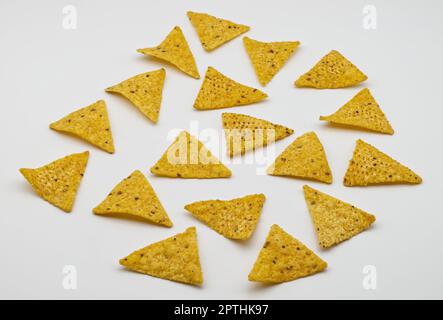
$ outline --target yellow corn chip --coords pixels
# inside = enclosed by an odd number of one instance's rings
[[[266,86],[283,66],[299,45],[300,41],[292,42],[262,42],[245,37],[243,39],[244,45],[248,54],[260,83],[262,86]]]
[[[95,103],[74,112],[55,122],[50,124],[51,129],[61,132],[71,134],[87,141],[105,151],[113,153],[115,150],[105,101],[100,100]]]
[[[299,77],[299,79],[295,82],[295,86],[300,87],[309,87],[321,89],[331,89],[348,87],[353,86],[368,79],[367,76],[364,74],[354,65],[337,51],[333,50],[322,58],[311,70]]]
[[[163,88],[165,77],[165,71],[163,68],[158,70],[153,71],[137,75],[126,80],[116,85],[106,89],[106,92],[117,93],[123,96],[127,99],[134,105],[147,117],[153,122],[157,124],[161,105]]]
[[[154,223],[169,227],[171,227],[172,223],[169,218],[155,192],[144,175],[138,170],[136,170],[128,177],[119,183],[111,192],[103,202],[93,209],[93,213],[101,215],[128,215],[140,217]]]
[[[290,281],[317,273],[323,270],[327,267],[327,263],[320,258],[302,243],[298,240],[287,233],[275,223],[271,228],[266,240],[248,277],[249,281],[256,281],[268,283],[278,283]]]
[[[225,43],[235,38],[241,34],[247,32],[250,28],[247,26],[235,23],[228,20],[222,19],[203,13],[197,13],[189,11],[187,15],[191,23],[195,29],[198,35],[203,48],[207,51],[211,51]]]
[[[154,175],[176,178],[198,178],[202,179],[211,178],[223,178],[231,176],[231,171],[216,158],[212,154],[198,139],[192,136],[187,131],[182,131],[159,160],[150,170]]]
[[[120,264],[131,270],[152,276],[173,281],[196,285],[203,283],[203,277],[199,257],[196,231],[196,227],[190,227],[184,232],[174,236],[147,246],[132,253],[125,258],[120,260]]]
[[[227,238],[241,240],[246,240],[251,236],[255,229],[258,222],[265,199],[264,194],[255,194],[226,201],[222,200],[211,200],[195,202],[185,206],[186,210],[220,234]]]
[[[377,149],[371,145],[359,139],[356,144],[352,159],[350,160],[348,168],[344,178],[344,186],[362,186],[382,184],[418,184],[422,182],[422,178],[408,168]]]
[[[376,220],[374,215],[370,214],[347,203],[305,185],[303,188],[306,202],[308,206],[316,231],[320,247],[328,248],[350,238],[367,229]]]
[[[370,92],[366,87],[359,92],[348,102],[333,114],[326,116],[320,116],[320,120],[328,121],[336,124],[354,126],[352,127],[362,128],[386,134],[393,134],[394,132],[389,122]]]
[[[85,171],[89,156],[89,152],[87,151],[82,153],[72,154],[60,159],[54,161],[46,165],[36,169],[21,168],[20,171],[32,187],[37,194],[50,203],[66,212],[71,212],[76,195],[79,186]]]
[[[231,157],[238,154],[243,154],[248,151],[253,150],[282,139],[292,134],[293,130],[289,128],[276,124],[270,122],[265,120],[242,114],[228,113],[223,113],[222,116],[223,127],[225,132],[228,154]]]
[[[138,49],[137,52],[147,55],[153,56],[157,58],[168,62],[175,66],[182,71],[194,78],[199,79],[200,77],[194,57],[180,27],[176,26],[167,36],[159,46],[148,48]]]
[[[289,176],[299,178],[309,179],[327,183],[332,183],[332,174],[322,145],[316,134],[313,132],[309,132],[299,137],[280,154],[272,165],[267,170],[268,174],[276,176]]]

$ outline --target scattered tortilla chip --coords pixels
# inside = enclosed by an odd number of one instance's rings
[[[201,110],[208,110],[233,107],[251,104],[258,102],[266,98],[267,94],[257,89],[243,85],[227,77],[212,67],[208,67],[205,77],[197,97],[194,103],[194,108]]]
[[[324,248],[328,248],[350,238],[367,229],[376,220],[375,216],[331,196],[305,185],[303,188],[306,202],[314,224],[320,246]]]
[[[253,150],[282,139],[292,134],[293,130],[284,126],[272,123],[268,121],[243,114],[229,113],[223,113],[222,116],[223,127],[225,132],[228,154],[231,158],[235,155],[246,153],[248,151]]]
[[[411,170],[369,144],[359,139],[356,144],[352,159],[350,160],[348,168],[344,178],[344,186],[364,186],[382,184],[418,184],[422,182],[422,178]]]
[[[314,132],[309,132],[299,137],[278,156],[272,165],[268,168],[267,173],[276,176],[288,176],[314,180],[330,184],[332,181],[332,175],[326,156],[323,146],[317,136]]]
[[[249,238],[255,230],[259,218],[265,201],[265,196],[262,194],[255,194],[230,200],[211,200],[195,202],[184,206],[187,211],[220,234],[227,238],[241,240],[245,240]]]
[[[118,93],[127,99],[134,105],[149,119],[153,122],[157,124],[161,105],[163,89],[166,71],[162,68],[161,69],[137,75],[126,80],[116,85],[106,89],[107,92]]]
[[[247,26],[235,23],[228,20],[218,18],[207,14],[188,11],[187,15],[191,23],[195,29],[198,35],[203,48],[207,51],[211,51],[225,43],[248,31],[251,29]]]
[[[182,71],[195,79],[199,79],[200,77],[194,57],[180,27],[176,26],[167,36],[159,46],[148,48],[138,49],[137,52],[147,55],[153,56],[157,58],[168,62],[175,66]]]
[[[20,171],[32,187],[37,194],[50,203],[66,212],[71,212],[78,188],[83,176],[88,162],[89,152],[87,151],[82,153],[72,154],[60,159],[54,161],[46,165],[36,169],[21,168]]]
[[[56,122],[50,124],[51,129],[61,132],[71,134],[87,141],[101,149],[109,153],[114,153],[115,149],[106,106],[105,101],[100,100],[95,103],[71,113]]]
[[[128,177],[119,183],[109,194],[106,199],[93,209],[93,213],[101,215],[130,215],[142,218],[154,223],[169,227],[171,227],[172,223],[169,218],[155,192],[142,172],[136,170]]]
[[[150,170],[154,175],[176,178],[197,178],[201,179],[214,178],[225,178],[231,176],[231,171],[216,158],[212,154],[198,139],[192,136],[187,131],[182,131],[159,160]]]
[[[327,267],[327,263],[320,258],[302,243],[298,240],[287,233],[275,223],[271,228],[266,240],[248,277],[249,281],[256,281],[268,283],[278,283],[290,281],[317,273],[323,270]]]
[[[299,77],[299,79],[295,82],[295,86],[300,87],[309,87],[321,89],[331,89],[348,87],[353,86],[368,79],[367,76],[364,74],[354,65],[337,51],[333,50],[322,58],[311,70]]]
[[[131,270],[152,276],[168,280],[189,284],[197,285],[203,283],[203,277],[199,257],[196,231],[196,227],[190,227],[184,232],[174,236],[147,246],[132,253],[125,258],[119,260],[120,264]]]
[[[389,122],[376,101],[368,89],[364,88],[359,92],[348,102],[334,113],[328,116],[320,116],[320,120],[327,121],[337,124],[351,126],[371,130],[377,132],[388,134],[393,134],[394,131]]]
[[[253,65],[256,74],[262,86],[266,86],[283,66],[299,45],[300,41],[290,42],[261,42],[244,36],[243,40],[247,53]]]

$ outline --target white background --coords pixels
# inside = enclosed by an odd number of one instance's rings
[[[441,147],[443,110],[441,88],[443,71],[441,34],[443,30],[442,3],[438,1],[168,1],[12,1],[0,0],[0,87],[1,123],[0,290],[0,298],[62,298],[211,299],[216,298],[269,299],[342,298],[443,298],[442,209],[442,154]],[[371,229],[329,250],[319,249],[302,193],[303,180],[257,175],[255,164],[228,165],[233,171],[232,179],[204,180],[180,180],[154,177],[148,171],[169,144],[166,136],[173,128],[189,129],[190,121],[197,120],[200,129],[212,128],[221,132],[221,113],[225,111],[245,113],[292,127],[296,133],[275,145],[277,154],[305,131],[315,130],[324,145],[334,177],[333,185],[309,182],[312,186],[375,214],[378,219]],[[124,99],[104,92],[105,88],[136,74],[160,68],[165,64],[138,54],[135,49],[157,45],[175,25],[181,26],[194,54],[202,77],[210,64],[239,82],[261,88],[239,37],[209,54],[204,51],[186,15],[187,10],[209,13],[251,26],[247,36],[263,41],[300,40],[301,46],[271,83],[263,89],[270,96],[265,102],[249,106],[198,113],[192,106],[202,80],[194,80],[168,65],[159,123],[155,126]],[[333,48],[339,50],[369,76],[364,85],[370,88],[395,129],[395,135],[389,136],[360,131],[334,128],[318,120],[319,115],[331,114],[363,87],[323,91],[293,88],[293,81]],[[205,284],[198,288],[130,272],[119,266],[118,259],[135,250],[196,225]],[[270,226],[277,223],[316,252],[330,264],[327,271],[308,278],[273,286],[262,286],[246,279]],[[175,225],[171,229],[134,221],[94,216],[91,211],[119,181],[136,169],[143,170],[155,189]],[[227,199],[262,192],[268,197],[256,231],[250,240],[243,243],[227,240],[186,213],[182,206],[193,201],[218,198]],[[68,154],[91,150],[90,160],[72,214],[66,214],[39,198],[18,172],[19,167],[37,167]],[[362,138],[411,168],[424,178],[419,186],[388,186],[361,188],[345,188],[342,181],[357,138]],[[81,141],[50,130],[48,124],[99,99],[106,99],[117,149],[114,155],[107,154]],[[63,7],[69,3],[77,7],[78,27],[75,31],[62,29]],[[62,268],[74,264],[78,273],[78,290],[64,290]],[[363,7],[368,4],[375,5],[378,19],[376,31],[362,28]],[[377,272],[377,290],[367,291],[362,286],[364,265],[375,265]]]

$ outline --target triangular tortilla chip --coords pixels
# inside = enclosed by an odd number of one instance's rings
[[[123,96],[139,109],[145,116],[155,123],[157,123],[161,105],[163,88],[165,77],[165,71],[163,68],[158,70],[153,71],[137,75],[126,80],[116,85],[106,89],[106,92],[117,93]]]
[[[258,102],[266,98],[267,94],[257,89],[243,85],[227,77],[212,67],[208,67],[205,77],[197,97],[194,103],[194,108],[201,110],[207,110],[218,109],[251,104]]]
[[[150,170],[154,175],[176,178],[198,178],[202,179],[211,178],[223,178],[231,176],[231,171],[216,158],[212,154],[198,139],[192,136],[187,131],[182,131],[159,160]]]
[[[243,114],[229,113],[223,113],[222,118],[223,126],[225,133],[228,155],[231,157],[238,154],[243,154],[248,151],[253,150],[282,139],[292,134],[293,130],[284,126],[272,123],[268,121]]]
[[[257,281],[267,283],[278,283],[290,281],[317,273],[323,270],[327,267],[327,263],[317,256],[317,255],[298,240],[287,233],[277,225],[273,224],[271,229],[248,277],[249,281]]]
[[[197,13],[189,11],[187,15],[191,23],[195,29],[198,35],[203,48],[207,51],[211,51],[225,43],[235,38],[241,34],[247,32],[250,28],[247,26],[235,23],[228,20],[222,19],[203,13]]]
[[[255,194],[230,200],[211,200],[195,202],[185,206],[186,210],[217,232],[227,238],[241,240],[246,240],[251,236],[255,229],[258,222],[265,199],[264,194]]]
[[[303,188],[306,202],[314,224],[320,246],[324,248],[328,248],[350,238],[367,229],[376,220],[375,216],[331,196],[305,185]]]
[[[180,27],[176,26],[167,36],[159,46],[149,48],[139,49],[136,51],[146,55],[150,55],[170,63],[185,73],[198,80],[200,77],[194,57]]]
[[[371,130],[377,132],[388,134],[393,134],[394,131],[389,122],[376,101],[368,89],[364,88],[359,92],[348,102],[334,113],[328,116],[320,116],[320,120],[327,121],[337,124],[351,126]]]
[[[262,42],[245,37],[243,39],[245,48],[252,63],[256,74],[262,86],[266,86],[283,66],[299,45],[300,41],[290,42]]]
[[[196,285],[203,283],[203,277],[199,257],[196,231],[196,227],[189,227],[185,232],[177,234],[174,236],[147,246],[132,253],[118,262],[127,268],[141,273],[160,278],[173,281]]]
[[[60,159],[54,161],[46,165],[36,169],[21,168],[20,171],[32,187],[37,194],[50,203],[66,212],[71,212],[78,188],[83,176],[88,162],[89,152],[87,151],[82,153],[72,154]]]
[[[172,223],[169,218],[155,192],[144,175],[138,170],[136,170],[128,177],[119,183],[109,194],[106,199],[93,209],[93,213],[101,215],[130,215],[140,217],[154,223],[169,227],[171,227]]]
[[[327,183],[332,183],[332,175],[326,156],[323,146],[317,136],[314,132],[309,132],[299,137],[286,148],[276,159],[273,164],[268,168],[267,173],[276,176],[289,176],[299,178],[309,179]]]
[[[51,129],[61,132],[71,134],[87,141],[105,151],[113,153],[115,150],[105,101],[100,100],[95,103],[71,113],[56,122],[50,124]]]
[[[295,86],[300,87],[309,87],[321,89],[331,89],[348,87],[353,86],[368,79],[367,76],[364,74],[354,65],[337,51],[333,50],[322,58],[311,70],[299,77],[299,79],[295,82]]]
[[[382,184],[418,184],[422,182],[422,178],[408,168],[384,153],[380,151],[371,145],[359,139],[356,144],[352,159],[350,160],[348,168],[344,178],[344,186],[362,186]]]

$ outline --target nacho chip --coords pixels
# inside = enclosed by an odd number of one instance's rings
[[[248,277],[249,281],[257,281],[267,283],[278,283],[290,281],[317,273],[323,270],[327,267],[327,263],[324,261],[297,239],[293,237],[277,225],[275,223],[272,227]]]
[[[350,126],[387,134],[393,134],[394,131],[389,122],[376,101],[368,89],[364,88],[359,92],[348,102],[334,113],[328,116],[320,116],[320,120],[327,121],[337,124]]]
[[[87,151],[82,153],[72,154],[60,159],[54,161],[46,165],[36,169],[21,168],[20,171],[32,187],[37,194],[50,203],[66,212],[71,212],[76,195],[79,186],[85,171],[89,156],[89,152]]]
[[[196,227],[190,227],[184,232],[174,236],[147,246],[132,253],[126,257],[120,260],[120,264],[131,270],[152,276],[168,280],[189,284],[198,285],[203,283],[203,277],[199,257],[196,231]]]
[[[267,97],[265,93],[257,89],[243,85],[227,77],[212,67],[208,67],[205,77],[197,97],[194,103],[194,107],[198,110],[208,110],[226,108],[251,104],[261,101]]]
[[[223,127],[225,132],[228,154],[231,157],[238,154],[243,154],[248,151],[253,150],[282,139],[292,134],[293,130],[284,126],[272,123],[268,121],[243,114],[229,113],[223,113],[222,116]]]
[[[93,209],[93,213],[100,215],[129,215],[139,217],[160,225],[171,227],[172,223],[169,218],[155,192],[144,175],[138,170],[136,170],[128,177],[119,183],[109,194],[106,199]]]
[[[344,186],[364,186],[382,184],[418,184],[422,182],[422,178],[408,168],[377,149],[371,145],[359,139],[356,144],[352,159],[350,160],[348,168],[344,178]]]
[[[137,52],[147,55],[153,56],[157,58],[168,62],[175,66],[182,71],[195,79],[199,79],[200,77],[194,57],[180,27],[176,26],[167,36],[159,46],[148,48],[138,49]]]
[[[153,122],[157,124],[161,105],[163,88],[165,77],[165,71],[162,67],[161,69],[137,75],[126,80],[114,86],[107,88],[105,92],[118,93],[130,101],[134,105],[149,119]]]
[[[323,146],[317,136],[314,132],[309,132],[299,137],[278,156],[272,165],[268,168],[267,173],[276,176],[287,176],[314,180],[330,184],[332,181],[332,175],[326,156]]]
[[[353,86],[368,79],[367,76],[364,74],[354,65],[337,51],[333,50],[322,58],[311,70],[299,77],[299,79],[295,82],[295,86],[300,87],[309,87],[321,89],[331,89],[348,87]]]
[[[198,139],[192,136],[187,131],[182,131],[159,160],[150,170],[154,175],[176,178],[197,178],[201,179],[216,178],[225,178],[231,176],[231,171],[216,158],[212,154]]]
[[[258,220],[260,216],[265,199],[264,194],[255,194],[230,200],[211,200],[195,202],[185,206],[186,210],[217,232],[227,238],[241,240],[245,240],[249,238],[255,230]]]
[[[303,188],[306,202],[314,224],[320,246],[324,248],[328,248],[354,236],[370,227],[372,223],[376,220],[375,216],[331,196],[305,185]]]
[[[262,86],[266,86],[283,66],[299,45],[300,41],[290,42],[262,42],[245,37],[244,36],[243,40],[247,53],[253,65],[256,74]]]
[[[250,28],[247,26],[235,23],[228,20],[222,19],[207,14],[188,11],[187,15],[191,23],[195,29],[198,35],[203,48],[207,51],[211,51],[225,43],[248,31]]]
[[[105,151],[113,154],[115,150],[105,101],[100,100],[95,103],[71,113],[56,122],[50,124],[51,129],[61,132],[71,134],[87,141]]]

